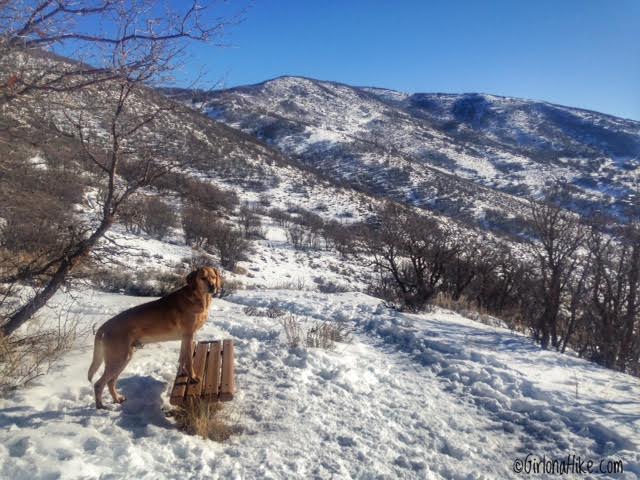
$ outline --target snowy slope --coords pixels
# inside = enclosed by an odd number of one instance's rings
[[[489,208],[517,210],[517,203],[498,192],[520,195],[538,193],[549,181],[564,180],[573,185],[574,208],[580,209],[595,204],[608,204],[613,212],[618,211],[632,190],[640,172],[640,122],[618,118],[609,115],[537,101],[483,94],[407,94],[384,89],[354,87],[338,83],[298,77],[281,77],[255,85],[246,86],[210,93],[207,103],[210,115],[256,136],[318,168],[327,175],[333,175],[356,185],[419,205],[444,210],[452,207],[445,201],[461,204],[473,212],[473,202],[481,202],[476,211]],[[463,179],[470,181],[475,188],[469,186]]]
[[[237,421],[240,432],[221,444],[181,434],[165,415],[179,351],[179,342],[148,345],[137,351],[118,383],[128,401],[107,411],[96,411],[86,373],[92,352],[93,336],[84,335],[56,369],[32,386],[0,401],[0,479],[177,478],[391,478],[474,479],[521,478],[512,472],[512,463],[530,453],[559,459],[571,453],[593,460],[622,459],[627,479],[640,478],[640,379],[604,369],[575,357],[541,350],[528,338],[499,327],[485,325],[441,309],[419,315],[390,311],[378,300],[358,291],[363,289],[370,269],[327,251],[294,251],[280,228],[268,223],[265,240],[255,241],[250,259],[242,264],[248,274],[224,273],[227,279],[239,280],[246,286],[225,299],[215,299],[207,325],[197,334],[199,339],[233,338],[236,342],[238,397],[226,407]],[[334,351],[288,348],[278,319],[248,315],[245,307],[276,307],[306,322],[330,320],[347,324],[353,331],[352,343],[338,345]],[[85,332],[126,308],[150,299],[98,292],[84,287],[73,290],[73,297],[58,295],[55,304],[69,307]],[[176,236],[169,244],[141,236],[132,236],[117,226],[113,235],[119,243],[146,251],[145,265],[169,268],[192,252]],[[338,285],[347,292],[331,294],[318,292],[318,276]],[[135,261],[123,254],[121,260],[136,269]],[[55,322],[55,310],[46,309],[45,316]]]
[[[58,369],[35,386],[0,402],[0,477],[13,479],[54,478],[447,478],[519,478],[511,472],[512,462],[528,453],[558,457],[573,453],[594,459],[622,458],[627,478],[640,478],[640,441],[639,380],[599,368],[576,358],[540,351],[531,341],[501,328],[489,327],[445,311],[411,316],[387,310],[377,300],[359,293],[325,294],[289,290],[243,291],[223,300],[215,300],[209,322],[199,334],[199,339],[229,337],[236,339],[238,396],[234,403],[243,432],[222,445],[177,433],[163,413],[180,345],[176,342],[146,346],[137,352],[119,384],[128,401],[110,411],[94,411],[92,390],[84,375],[91,356],[91,338],[85,338]],[[245,305],[266,306],[274,304],[305,319],[329,319],[350,324],[354,329],[353,343],[339,345],[335,351],[289,349],[284,345],[277,320],[243,314]],[[74,311],[87,323],[99,322],[143,299],[86,291],[80,297]]]

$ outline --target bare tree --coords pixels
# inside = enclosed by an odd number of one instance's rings
[[[391,278],[402,302],[411,309],[418,309],[424,306],[435,293],[445,279],[446,269],[458,253],[458,247],[450,241],[451,235],[447,232],[432,219],[418,215],[408,209],[389,202],[377,214],[376,224],[364,230],[363,241],[367,253],[373,257],[373,263],[378,270]],[[383,276],[381,283],[386,282]]]
[[[560,345],[560,336],[558,330],[559,319],[564,295],[578,261],[577,251],[583,244],[585,237],[585,231],[578,216],[564,210],[559,196],[561,192],[553,191],[543,201],[530,201],[530,217],[529,228],[531,237],[529,242],[530,252],[535,260],[539,276],[537,297],[540,311],[534,329],[535,336],[544,349],[551,343],[557,349]]]
[[[171,15],[162,21],[152,15],[159,3],[149,1],[131,2],[106,0],[100,2],[44,1],[37,4],[30,2],[0,2],[0,62],[4,62],[31,49],[70,41],[85,42],[99,49],[102,66],[79,66],[73,62],[49,59],[45,62],[33,62],[33,56],[26,56],[28,65],[45,64],[44,73],[39,73],[37,68],[5,78],[0,73],[0,84],[7,99],[24,98],[34,90],[48,91],[50,127],[61,135],[73,138],[79,148],[78,157],[94,175],[100,193],[93,201],[94,218],[70,224],[66,244],[36,269],[23,270],[2,280],[11,283],[40,278],[34,294],[8,315],[2,327],[3,335],[10,335],[33,316],[61,287],[75,268],[100,246],[123,204],[138,190],[185,163],[184,153],[189,142],[187,134],[175,131],[175,137],[160,148],[151,129],[177,106],[166,99],[157,99],[150,108],[142,108],[141,99],[151,95],[146,86],[167,78],[176,65],[184,50],[183,40],[205,40],[224,23],[206,29],[200,22],[201,7],[194,1],[182,16]],[[85,15],[98,15],[111,23],[116,36],[86,34],[72,28],[73,18]],[[135,163],[135,175],[124,180],[119,174],[120,166]],[[18,16],[18,6],[23,8],[24,17]]]
[[[627,272],[628,291],[621,329],[621,341],[617,367],[621,371],[626,371],[629,365],[634,365],[637,369],[640,358],[640,331],[638,318],[639,308],[638,304],[639,300],[638,290],[640,287],[640,226],[637,221],[637,218],[632,218],[630,222],[623,231],[623,237],[622,241],[627,245],[630,250]]]
[[[245,238],[249,238],[253,236],[260,236],[262,224],[261,220],[257,213],[255,209],[246,204],[241,206],[239,213],[239,219]]]
[[[126,70],[132,74],[147,67],[150,62],[158,62],[162,58],[175,60],[190,40],[208,40],[217,37],[231,21],[218,20],[211,24],[203,19],[207,6],[197,1],[173,2],[153,0],[0,0],[0,95],[7,100],[38,90],[63,92],[81,88],[100,82],[118,79]],[[61,63],[52,60],[56,59],[44,52],[60,50],[67,56],[71,56],[76,61]],[[115,51],[128,52],[128,57],[120,56],[121,68],[114,70],[109,60]],[[37,56],[51,61],[36,61]]]

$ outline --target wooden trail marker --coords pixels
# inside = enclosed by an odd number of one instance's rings
[[[235,387],[234,349],[233,340],[226,340],[222,341],[215,341],[199,342],[194,348],[194,355],[193,364],[195,373],[200,379],[199,383],[189,382],[187,375],[181,375],[178,370],[170,396],[170,404],[180,406],[185,404],[190,400],[198,398],[208,402],[229,401],[234,398]]]

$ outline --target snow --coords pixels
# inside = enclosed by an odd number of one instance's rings
[[[345,135],[333,131],[325,128],[307,127],[305,132],[309,133],[308,143],[311,144],[321,143],[325,143],[329,144],[342,142],[346,140]],[[299,146],[300,152],[304,152],[304,146]]]
[[[27,159],[27,163],[31,164],[32,167],[36,169],[46,171],[48,170],[48,166],[46,160],[40,154],[36,154],[36,155],[32,157]]]
[[[85,380],[93,338],[84,337],[58,368],[33,387],[0,401],[0,477],[16,479],[51,478],[407,478],[516,478],[510,469],[514,460],[530,453],[558,457],[573,453],[593,458],[622,458],[627,478],[640,477],[640,435],[640,380],[597,367],[573,356],[540,350],[527,338],[501,328],[483,325],[442,309],[416,316],[386,309],[377,299],[355,292],[332,294],[296,290],[241,290],[227,298],[214,300],[209,322],[198,334],[198,339],[233,338],[236,343],[238,396],[227,408],[237,411],[242,432],[221,444],[181,434],[164,414],[180,348],[177,342],[148,345],[135,353],[118,386],[129,399],[121,406],[113,406],[111,411],[95,411],[91,385]],[[274,305],[306,321],[329,320],[345,323],[353,329],[353,341],[331,350],[287,348],[277,319],[244,314],[245,306],[266,307]],[[72,311],[86,325],[99,323],[116,313],[146,299],[86,290],[78,294]]]

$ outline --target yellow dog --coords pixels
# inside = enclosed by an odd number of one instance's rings
[[[217,269],[210,267],[203,267],[192,272],[186,277],[187,285],[157,300],[133,307],[107,320],[96,332],[93,356],[93,360],[88,372],[90,382],[104,360],[105,366],[104,373],[94,385],[96,408],[104,408],[102,401],[102,392],[107,384],[114,402],[121,403],[126,399],[116,391],[116,381],[130,360],[135,346],[148,343],[176,340],[182,340],[179,363],[180,369],[194,381],[199,381],[193,370],[193,341],[195,332],[203,326],[207,319],[212,294],[218,294],[222,288],[222,278]]]

